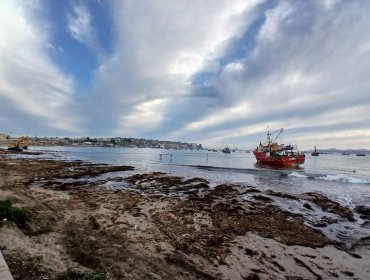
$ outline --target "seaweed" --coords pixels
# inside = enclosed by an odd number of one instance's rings
[[[27,225],[26,224],[30,219],[29,214],[23,209],[22,209],[12,206],[12,202],[9,200],[1,200],[0,203],[0,219],[2,220],[6,219],[15,222],[17,226],[21,229],[26,229]]]

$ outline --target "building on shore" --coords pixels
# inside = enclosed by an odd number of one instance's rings
[[[2,133],[0,133],[0,143],[2,143],[6,142],[6,134]]]
[[[53,146],[57,145],[66,146],[89,146],[112,147],[126,147],[149,148],[176,149],[202,150],[203,149],[201,144],[176,141],[156,140],[151,139],[133,138],[113,137],[96,138],[84,137],[72,138],[66,137],[62,138],[58,137],[30,137],[30,146]]]

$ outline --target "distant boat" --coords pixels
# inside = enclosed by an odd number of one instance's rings
[[[366,154],[362,153],[357,153],[356,156],[366,156]]]
[[[316,144],[314,147],[314,151],[310,154],[313,156],[319,156],[319,153],[316,148]]]
[[[221,151],[224,153],[231,153],[231,151],[229,147],[227,146]]]
[[[260,164],[273,166],[280,167],[295,167],[305,162],[305,155],[301,152],[298,151],[296,146],[290,145],[279,144],[275,142],[279,136],[283,132],[282,128],[278,130],[271,133],[268,130],[266,142],[262,145],[261,142],[253,152],[258,163]],[[273,141],[271,139],[271,135],[278,132],[278,134]]]
[[[350,153],[346,152],[344,152],[340,155],[350,155]]]

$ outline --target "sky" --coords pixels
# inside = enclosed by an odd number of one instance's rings
[[[274,130],[285,128],[280,142],[296,144],[302,149],[317,148],[370,148],[370,1],[366,0],[229,0],[110,0],[58,1],[36,0],[0,0],[0,132],[13,135],[77,137],[130,137],[202,143],[206,147],[229,147],[252,148],[265,138],[267,129]]]

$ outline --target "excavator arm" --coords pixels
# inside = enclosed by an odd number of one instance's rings
[[[8,149],[11,150],[22,150],[22,146],[23,147],[28,145],[29,137],[27,136],[23,136],[19,138],[12,143],[8,145]]]

